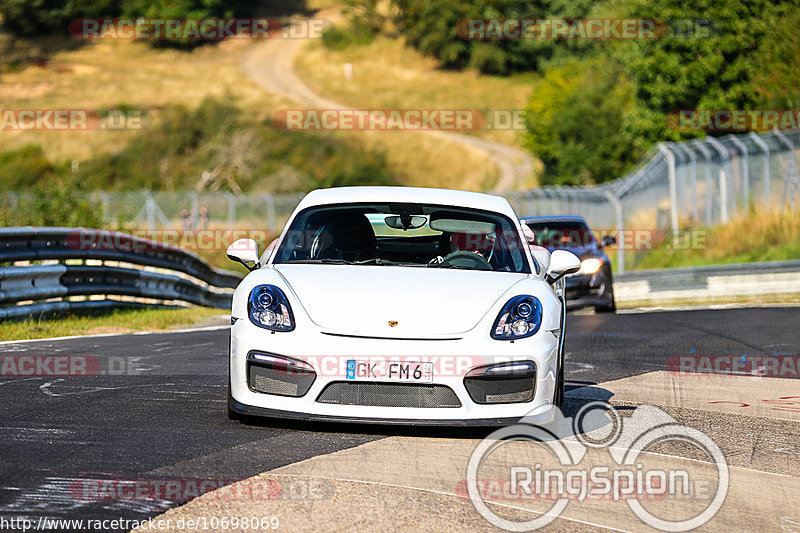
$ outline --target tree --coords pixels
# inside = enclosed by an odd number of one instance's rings
[[[634,100],[632,84],[625,78],[621,66],[599,59],[583,62],[573,61],[547,71],[543,79],[534,86],[533,94],[527,109],[527,125],[526,146],[541,158],[546,167],[542,179],[545,184],[566,184],[577,185],[594,184],[618,177],[641,156],[641,150],[632,149],[632,133],[627,125]]]

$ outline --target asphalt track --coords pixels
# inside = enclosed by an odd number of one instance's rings
[[[228,334],[225,328],[195,332],[105,336],[0,344],[1,358],[24,356],[89,356],[95,376],[0,376],[0,518],[148,518],[185,503],[188,492],[179,497],[156,491],[158,498],[133,497],[119,489],[126,483],[149,487],[148,481],[162,482],[179,480],[183,491],[195,481],[211,480],[221,485],[278,469],[314,463],[315,457],[347,457],[364,448],[366,456],[345,464],[355,472],[361,469],[357,461],[369,461],[367,451],[398,437],[436,444],[471,446],[491,430],[290,423],[277,421],[230,423],[225,414],[226,353]],[[753,409],[742,411],[744,388],[729,381],[693,382],[696,389],[681,391],[665,377],[669,358],[697,354],[743,357],[799,353],[800,313],[793,307],[631,313],[612,315],[577,314],[569,316],[566,369],[568,409],[574,410],[589,399],[607,399],[619,405],[658,404],[678,420],[707,432],[717,441],[731,464],[781,475],[795,481],[800,477],[800,409],[791,406],[780,413],[768,413],[748,399]],[[746,385],[769,399],[771,395],[800,396],[800,383],[789,373],[763,382]],[[295,483],[308,483],[315,469],[296,471]],[[112,481],[112,492],[97,492],[97,481]],[[722,391],[712,402],[703,390]],[[390,452],[373,452],[372,460],[379,461]],[[350,510],[353,520],[360,519],[357,506]],[[721,404],[729,394],[735,406]],[[347,494],[348,487],[338,486],[339,494]],[[407,451],[392,449],[401,458]]]

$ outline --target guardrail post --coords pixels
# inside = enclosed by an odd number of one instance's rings
[[[706,206],[705,204],[706,226],[712,226],[712,195],[711,191],[712,187],[711,164],[711,153],[700,140],[696,140],[692,142],[702,154],[704,156],[706,164]]]
[[[144,192],[145,199],[145,203],[144,205],[138,214],[136,220],[141,220],[142,218],[146,218],[147,224],[147,229],[156,229],[156,219],[157,217],[164,227],[169,227],[169,221],[159,207],[149,190]]]
[[[728,222],[729,218],[727,186],[727,176],[730,172],[726,172],[725,167],[730,167],[730,152],[718,141],[712,137],[708,137],[708,143],[719,153],[720,157],[719,185],[720,191],[720,204],[721,220],[723,223]]]
[[[267,213],[267,218],[268,230],[272,231],[276,230],[275,210],[274,197],[268,193],[264,193],[263,197],[266,203]]]
[[[740,150],[742,157],[742,162],[741,166],[742,170],[743,190],[743,201],[745,206],[749,209],[749,154],[746,145],[735,135],[730,135],[729,138],[734,145]]]
[[[658,147],[665,158],[668,166],[668,173],[670,197],[671,228],[674,236],[678,235],[679,229],[678,220],[677,197],[676,168],[675,156],[665,143],[659,143]]]
[[[690,211],[692,220],[697,222],[698,218],[696,196],[696,160],[695,153],[688,147],[682,144],[675,144],[674,146],[681,149],[688,157],[690,162],[690,170],[689,174],[690,178],[689,195]]]
[[[227,201],[228,209],[228,223],[231,228],[236,225],[236,211],[235,198],[232,193],[225,193],[225,197]]]
[[[625,270],[625,242],[623,233],[624,229],[624,216],[622,204],[610,191],[604,191],[605,196],[614,209],[616,216],[617,246],[617,274],[624,274]]]
[[[770,186],[771,177],[770,162],[770,148],[762,138],[753,131],[749,135],[752,140],[761,148],[764,154],[764,191],[765,197],[764,201],[766,209],[769,210],[771,193]]]
[[[800,180],[794,154],[794,146],[785,135],[776,129],[773,132],[777,139],[785,144],[788,148],[787,161],[788,165],[787,174],[784,179],[784,196],[787,197],[793,210],[795,206],[795,194],[800,195]]]

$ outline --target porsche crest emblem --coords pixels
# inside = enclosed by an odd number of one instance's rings
[[[398,325],[398,321],[393,320],[391,320],[387,322],[390,327],[396,327]]]

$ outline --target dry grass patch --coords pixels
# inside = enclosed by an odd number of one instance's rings
[[[352,107],[420,109],[434,108],[438,109],[523,110],[531,95],[531,88],[535,75],[521,74],[504,77],[482,75],[475,70],[455,71],[442,70],[435,59],[423,55],[405,44],[402,38],[394,39],[379,35],[370,45],[352,46],[340,51],[329,50],[318,42],[308,43],[296,64],[296,72],[316,93]],[[520,132],[508,130],[474,132],[481,138],[522,148]],[[353,64],[354,78],[348,81],[344,75],[344,63]]]

